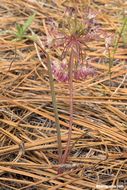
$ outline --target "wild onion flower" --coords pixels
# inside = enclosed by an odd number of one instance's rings
[[[61,27],[59,28],[58,29],[58,24],[55,23],[57,22],[53,22],[50,33],[50,36],[48,36],[48,42],[47,44],[50,48],[59,49],[62,53],[56,56],[59,58],[52,61],[52,72],[54,76],[55,79],[61,82],[68,82],[69,80],[69,72],[70,68],[69,63],[69,58],[72,52],[73,52],[73,58],[72,74],[72,78],[76,80],[83,80],[90,76],[94,76],[95,73],[94,68],[92,68],[87,60],[87,55],[86,50],[90,51],[94,51],[94,49],[90,48],[88,45],[89,42],[106,38],[106,34],[101,29],[99,25],[96,20],[97,13],[89,9],[89,10],[85,16],[85,18],[81,18],[81,20],[79,20],[77,14],[74,14],[74,9],[73,11],[73,15],[66,18],[65,19],[63,23],[60,23]]]
[[[68,82],[69,78],[69,76],[68,69],[69,71],[68,65],[64,59],[61,63],[60,65],[59,62],[60,61],[52,61],[52,72],[56,80],[60,81],[61,82]],[[73,69],[73,76],[72,74],[73,79],[78,80],[84,80],[89,76],[94,76],[95,74],[95,69],[89,66],[89,67],[84,66],[86,65],[82,65],[82,63],[78,63],[78,67]]]
[[[51,64],[52,72],[55,78],[56,79],[61,82],[68,82],[70,95],[70,108],[69,112],[70,116],[69,123],[69,129],[67,143],[64,154],[63,155],[61,159],[61,164],[65,164],[71,149],[70,146],[72,130],[73,118],[73,79],[76,80],[83,80],[87,78],[89,76],[93,76],[95,73],[95,69],[91,67],[87,59],[87,54],[86,50],[92,51],[94,50],[89,47],[88,43],[94,40],[98,40],[105,37],[104,33],[100,28],[96,20],[96,15],[98,15],[90,10],[86,14],[85,18],[81,18],[77,11],[73,9],[73,14],[68,14],[68,16],[57,26],[54,21],[50,31],[49,32],[50,36],[48,36],[48,41],[47,45],[49,48],[53,48],[55,53],[54,57],[55,57]],[[63,171],[59,170],[58,172],[60,173]]]

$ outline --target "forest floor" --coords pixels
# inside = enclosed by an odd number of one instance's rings
[[[49,190],[64,189],[68,190],[99,189],[126,189],[127,183],[127,39],[127,26],[125,26],[121,34],[120,33],[125,22],[123,16],[127,17],[127,0],[80,0],[74,1],[58,0],[54,1],[46,0],[1,0],[0,3],[0,190]],[[101,27],[108,33],[118,36],[118,45],[113,60],[112,65],[109,64],[111,60],[105,50],[105,42],[102,40],[93,40],[87,44],[95,50],[91,51],[86,50],[86,54],[91,59],[91,65],[96,69],[96,75],[80,81],[76,80],[73,81],[74,89],[73,106],[74,110],[73,115],[73,127],[71,139],[71,145],[74,145],[69,155],[65,165],[60,166],[58,162],[58,149],[56,128],[50,90],[49,79],[46,62],[42,51],[33,41],[27,38],[16,39],[16,24],[23,24],[34,13],[36,13],[35,17],[28,30],[26,35],[31,35],[31,30],[38,36],[43,45],[45,38],[49,38],[49,32],[52,19],[57,23],[65,17],[63,15],[67,7],[77,7],[79,10],[87,5],[94,11],[97,12],[97,18]],[[69,126],[69,96],[68,83],[59,82],[55,79],[55,89],[61,129],[62,144],[63,150],[66,146],[67,137]],[[45,47],[50,54],[51,59],[55,56],[54,49],[49,49]],[[59,167],[63,168],[64,172],[58,175],[57,171]],[[110,48],[110,53],[113,52],[113,44]],[[84,15],[85,9],[82,9]]]

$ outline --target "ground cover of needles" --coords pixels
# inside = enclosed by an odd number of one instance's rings
[[[96,75],[85,80],[79,81],[74,80],[74,99],[73,128],[71,140],[71,144],[74,145],[68,158],[66,165],[62,166],[65,171],[57,176],[57,171],[59,167],[58,161],[57,144],[57,137],[55,125],[55,121],[51,97],[47,67],[44,61],[44,56],[39,47],[29,39],[15,40],[15,35],[9,31],[16,31],[16,23],[22,24],[27,20],[29,16],[36,12],[36,15],[28,31],[29,36],[33,30],[38,36],[42,43],[47,36],[49,27],[52,19],[49,19],[49,23],[44,20],[48,18],[52,18],[57,22],[63,18],[63,13],[66,7],[72,7],[75,2],[77,8],[86,4],[90,6],[90,8],[99,13],[97,16],[101,26],[106,32],[111,32],[116,36],[116,31],[122,27],[122,23],[121,19],[123,14],[127,15],[127,4],[126,0],[100,0],[96,1],[88,0],[71,1],[61,0],[52,1],[32,0],[1,0],[0,3],[0,190],[57,190],[55,189],[63,190],[104,189],[104,185],[116,189],[125,189],[127,185],[127,86],[127,39],[127,32],[124,36],[125,39],[120,39],[114,58],[110,74],[109,71],[109,59],[105,49],[105,44],[103,40],[89,42],[89,47],[96,49],[93,51],[86,51],[87,55],[91,60],[91,65],[96,69]],[[63,150],[65,148],[69,124],[69,97],[68,84],[55,81],[55,87],[61,130]],[[55,56],[53,50],[49,52],[51,57]]]

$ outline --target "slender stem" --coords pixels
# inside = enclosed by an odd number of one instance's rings
[[[122,35],[126,26],[127,22],[127,17],[124,21],[123,25],[116,40],[112,54],[112,58],[111,55],[111,53],[109,48],[108,47],[109,61],[109,70],[110,84],[110,89],[111,87],[111,75],[112,75],[111,71],[113,64],[115,54],[118,48],[119,42]]]
[[[70,116],[69,121],[69,127],[68,138],[67,143],[64,154],[63,153],[62,159],[62,163],[63,165],[66,161],[68,157],[70,151],[70,147],[72,132],[73,116],[73,51],[72,49],[69,63],[69,85],[70,101],[70,108],[69,112]]]
[[[50,87],[51,91],[52,101],[54,110],[55,118],[55,119],[57,134],[58,149],[59,159],[59,163],[61,162],[62,154],[62,147],[61,138],[61,134],[59,120],[57,106],[55,91],[53,78],[52,73],[51,64],[50,59],[48,53],[47,55],[47,64],[49,76]]]
[[[59,163],[61,162],[62,154],[62,147],[61,138],[61,134],[59,120],[57,106],[55,91],[53,78],[52,74],[51,63],[50,58],[48,54],[38,42],[35,43],[41,48],[41,49],[45,55],[47,60],[47,64],[49,77],[49,80],[51,92],[52,102],[54,110],[55,119],[57,134],[58,151],[59,157]]]
[[[127,23],[127,18],[125,18],[124,22],[119,34],[117,39],[116,42],[115,47],[114,45],[113,55],[112,59],[114,59],[114,56],[117,50],[119,43],[121,37],[123,33]]]

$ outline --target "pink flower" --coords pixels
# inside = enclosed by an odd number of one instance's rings
[[[65,62],[53,61],[52,64],[52,72],[54,76],[55,79],[61,82],[68,82],[69,78],[68,68],[66,63]],[[80,63],[78,68],[74,68],[73,71],[73,79],[78,80],[83,80],[90,76],[94,76],[95,75],[95,71],[94,69],[90,67],[86,67],[85,65],[81,64]]]
[[[62,51],[59,61],[58,60],[52,61],[52,72],[56,80],[63,82],[67,82],[69,79],[69,63],[70,59],[74,61],[71,62],[72,66],[72,69],[73,73],[71,77],[76,80],[83,80],[87,78],[88,76],[92,76],[95,74],[95,70],[88,65],[86,59],[87,52],[86,54],[86,49],[90,51],[92,50],[89,47],[88,43],[94,40],[98,40],[106,38],[106,45],[107,47],[109,45],[111,37],[107,38],[106,37],[106,32],[102,31],[99,25],[96,20],[97,12],[91,10],[91,9],[87,9],[85,17],[82,21],[78,20],[78,16],[67,16],[67,19],[65,18],[63,23],[60,25],[53,27],[53,24],[49,33],[50,33],[52,37],[52,44],[50,44],[51,48],[59,48],[60,51]],[[74,14],[76,10],[75,11],[73,10],[74,11],[66,12],[70,14]],[[73,56],[71,56],[72,51],[73,52]]]

